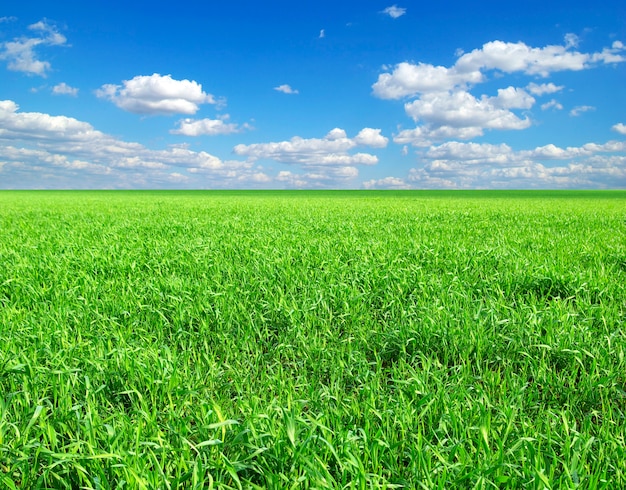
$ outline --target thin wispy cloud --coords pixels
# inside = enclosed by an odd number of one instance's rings
[[[67,45],[67,40],[65,36],[58,31],[57,27],[51,24],[45,19],[28,26],[29,31],[32,31],[32,35],[15,38],[11,41],[7,41],[0,44],[0,60],[7,60],[7,67],[9,70],[21,72],[31,75],[35,75],[46,77],[52,68],[50,61],[42,61],[38,52],[41,48],[53,46],[62,46]],[[4,17],[8,21],[14,19],[9,17]]]
[[[290,85],[286,84],[283,84],[273,88],[275,89],[273,90],[287,94],[298,94],[299,92],[297,89],[293,89]]]
[[[581,115],[586,112],[595,111],[596,108],[592,106],[586,105],[581,105],[583,106],[578,106],[574,108],[569,112],[570,116],[575,117],[577,117]]]
[[[552,98],[549,102],[545,103],[540,106],[542,110],[554,109],[555,110],[561,110],[563,109],[563,105],[556,100]]]
[[[398,18],[406,14],[407,9],[406,8],[398,7],[397,5],[393,5],[388,7],[380,12],[389,16],[394,19]]]
[[[205,135],[210,136],[235,134],[251,128],[247,123],[241,126],[234,123],[225,122],[230,118],[227,114],[218,119],[214,119],[206,118],[198,120],[190,119],[184,119],[179,121],[177,129],[169,131],[172,134],[176,134],[188,136],[201,136]]]

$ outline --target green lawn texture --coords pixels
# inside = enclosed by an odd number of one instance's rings
[[[0,487],[9,489],[346,488],[626,488],[626,191],[539,192],[4,192],[0,193]]]

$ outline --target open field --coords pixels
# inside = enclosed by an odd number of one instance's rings
[[[626,488],[626,192],[0,192],[0,488],[398,488]]]

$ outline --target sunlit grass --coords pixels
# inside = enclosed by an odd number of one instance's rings
[[[195,192],[4,192],[0,194],[0,486],[8,488],[574,488],[626,488],[626,339],[626,192],[571,193]]]

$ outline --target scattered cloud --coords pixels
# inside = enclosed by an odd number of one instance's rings
[[[348,138],[344,129],[335,128],[322,138],[305,139],[300,137],[294,137],[290,140],[286,141],[245,145],[241,144],[234,147],[234,153],[240,156],[246,156],[251,161],[262,159],[268,159],[282,163],[293,164],[313,168],[338,166],[343,167],[358,165],[375,165],[378,161],[378,157],[368,153],[348,153],[358,146],[367,146],[375,148],[381,148],[387,145],[388,139],[380,134],[380,129],[364,128],[353,138]]]
[[[387,137],[382,136],[380,129],[364,128],[357,135],[353,140],[356,145],[363,146],[368,146],[374,148],[385,148],[389,141]]]
[[[625,48],[621,42],[615,41],[610,48],[604,48],[602,52],[589,54],[571,50],[571,46],[550,45],[539,48],[531,47],[522,42],[513,43],[496,40],[485,44],[480,48],[461,55],[452,67],[436,66],[430,64],[402,62],[396,65],[390,73],[382,73],[372,87],[375,96],[385,99],[397,99],[432,92],[438,92],[471,86],[486,80],[484,71],[495,70],[505,73],[521,72],[527,75],[537,75],[545,77],[554,72],[563,71],[575,71],[589,68],[599,63],[612,64],[626,61],[626,57],[622,53]],[[557,87],[552,84],[535,85],[535,89],[547,93],[551,90],[556,91]]]
[[[565,86],[558,86],[551,82],[549,83],[537,84],[533,82],[533,83],[528,84],[527,88],[530,93],[537,96],[541,96],[545,94],[550,94],[558,92],[562,90]]]
[[[160,150],[152,150],[138,143],[123,141],[94,129],[90,124],[73,118],[32,112],[20,112],[17,104],[10,100],[0,101],[0,156],[3,187],[19,187],[23,181],[20,172],[41,172],[54,177],[54,182],[80,182],[95,187],[110,187],[123,188],[165,186],[186,183],[195,187],[259,186],[264,182],[263,172],[251,162],[225,161],[204,151],[193,151],[183,146],[174,146]]]
[[[120,108],[129,112],[148,115],[189,114],[194,114],[198,111],[201,104],[218,104],[213,95],[205,93],[202,89],[202,85],[195,81],[173,79],[170,74],[163,76],[157,73],[150,76],[137,76],[130,80],[123,81],[122,85],[106,84],[96,91],[97,96],[110,101]]]
[[[251,128],[247,123],[242,126],[232,123],[224,122],[228,119],[227,115],[219,119],[212,119],[206,118],[198,120],[187,118],[178,122],[178,129],[172,130],[169,132],[172,134],[178,134],[188,136],[196,136],[207,135],[211,136],[220,135],[224,135],[238,133]]]
[[[452,138],[469,139],[482,135],[485,129],[510,130],[525,129],[531,125],[530,118],[519,118],[511,109],[529,109],[534,103],[535,99],[522,89],[511,87],[498,90],[498,95],[493,97],[482,96],[479,100],[467,91],[459,90],[452,92],[429,93],[414,101],[405,104],[405,112],[416,122],[423,122],[423,125],[411,130],[404,130],[394,137],[394,142],[401,144],[409,143],[415,146],[429,146],[434,142]]]
[[[613,125],[611,129],[614,131],[620,133],[618,134],[626,135],[626,125],[623,123],[618,123],[614,125]]]
[[[398,99],[408,96],[414,96],[420,94],[445,91],[482,82],[484,77],[479,70],[462,72],[453,67],[449,68],[422,63],[415,64],[403,62],[396,65],[391,73],[384,73],[379,76],[377,82],[373,84],[373,94],[377,97],[383,99]]]
[[[321,29],[319,35],[319,37],[320,39],[325,38],[325,29]]]
[[[578,47],[579,43],[579,37],[575,34],[571,33],[567,33],[564,38],[566,48],[572,48]]]
[[[515,151],[507,144],[467,143],[453,141],[430,147],[422,154],[418,166],[410,170],[406,178],[390,177],[364,182],[364,188],[439,188],[462,189],[479,188],[623,188],[626,184],[626,142],[612,141],[603,144],[591,143],[576,147],[561,148],[551,144],[528,150]]]
[[[573,117],[577,117],[586,112],[593,111],[595,110],[595,107],[586,105],[581,105],[583,106],[578,106],[572,109],[569,114]]]
[[[558,100],[552,99],[549,102],[545,103],[540,106],[542,110],[547,110],[551,108],[557,110],[562,110],[563,108],[562,104],[557,101]]]
[[[379,162],[377,156],[367,153],[351,153],[350,151],[359,146],[368,146],[374,148],[382,148],[388,144],[388,138],[381,136],[381,129],[364,128],[353,138],[348,138],[344,129],[336,128],[327,133],[325,137],[307,139],[295,137],[288,141],[236,146],[232,151],[237,155],[247,157],[250,165],[261,159],[267,159],[282,163],[293,165],[294,170],[280,170],[271,181],[274,188],[304,188],[311,189],[344,188],[352,186],[359,175],[358,165],[374,165]]]
[[[450,142],[431,148],[423,155],[424,165],[413,170],[409,176],[409,181],[418,186],[428,186],[429,183],[445,181],[453,183],[453,187],[469,188],[473,187],[528,188],[540,187],[551,188],[589,188],[593,187],[606,188],[626,185],[626,143],[613,141],[602,144],[590,143],[577,147],[562,148],[550,144],[530,150],[515,151],[506,144],[497,145],[472,143]]]
[[[626,57],[618,54],[623,48],[606,48],[600,53],[591,54],[570,50],[573,46],[566,41],[566,45],[550,45],[540,48],[533,48],[522,42],[513,43],[498,41],[485,43],[482,48],[474,50],[461,56],[454,65],[461,71],[488,70],[497,70],[507,73],[521,72],[528,75],[536,75],[547,77],[551,72],[568,71],[577,71],[589,68],[596,63],[613,63],[626,61]]]
[[[108,188],[182,188],[274,188],[278,187],[327,188],[350,186],[359,175],[357,165],[373,165],[379,161],[375,155],[350,151],[360,146],[380,148],[389,142],[378,129],[364,128],[353,138],[348,138],[344,130],[336,128],[320,139],[295,138],[286,142],[236,147],[235,154],[248,156],[246,161],[221,159],[205,151],[193,151],[183,144],[158,150],[150,149],[139,143],[123,141],[97,130],[88,123],[70,117],[31,112],[21,112],[17,104],[10,100],[0,101],[0,179],[3,188],[18,188],[23,185],[25,174],[41,173],[38,186]],[[273,158],[279,162],[299,164],[302,168],[288,171],[281,170],[272,175],[255,162],[260,158]],[[178,129],[192,133],[203,126],[192,124],[203,120],[183,120]]]
[[[274,90],[287,94],[297,94],[300,92],[296,89],[293,89],[290,85],[286,84],[285,84],[274,87]],[[319,36],[322,37],[324,36]]]
[[[397,5],[393,5],[393,6],[388,7],[381,11],[381,13],[388,15],[392,18],[395,19],[405,15],[407,9],[405,8],[398,7]]]
[[[72,87],[68,85],[64,82],[55,85],[52,89],[52,93],[56,95],[68,95],[76,97],[80,89]]]
[[[411,189],[412,186],[403,179],[395,177],[385,177],[385,178],[366,181],[362,184],[365,189],[395,189],[400,190]]]
[[[51,62],[39,60],[36,48],[50,46],[62,46],[67,45],[67,38],[59,32],[56,27],[44,19],[29,26],[28,29],[33,32],[33,36],[24,36],[0,44],[0,60],[6,60],[8,69],[14,71],[23,72],[30,75],[37,75],[45,77],[51,69]],[[13,18],[7,17],[2,17],[8,21],[13,20]]]
[[[545,76],[558,71],[573,71],[587,69],[600,64],[611,64],[626,61],[623,44],[617,40],[611,47],[595,53],[583,53],[576,50],[578,38],[568,34],[563,45],[550,45],[543,47],[531,47],[522,42],[513,43],[498,41],[487,42],[480,48],[467,53],[457,49],[457,61],[451,66],[437,66],[426,63],[401,62],[392,67],[386,67],[372,86],[373,95],[382,99],[412,99],[404,103],[405,113],[418,124],[417,128],[400,130],[394,137],[395,143],[420,147],[427,147],[446,140],[468,140],[483,135],[486,130],[522,130],[532,126],[532,121],[526,111],[534,106],[536,97],[559,92],[565,87],[549,82],[542,83],[530,82],[524,89],[511,86],[497,90],[497,95],[485,95],[477,96],[471,93],[475,86],[488,80],[488,72],[495,72],[495,79],[504,74],[519,73],[529,76]],[[541,109],[563,109],[556,99],[542,104]],[[577,115],[590,108],[586,105],[573,109],[571,115]]]

